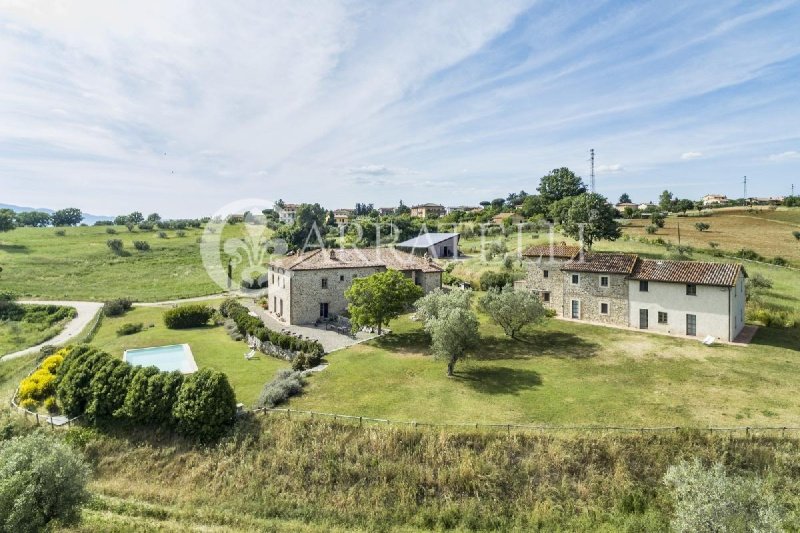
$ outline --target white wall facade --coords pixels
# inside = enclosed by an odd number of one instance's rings
[[[687,284],[649,281],[647,291],[640,291],[640,280],[629,280],[629,327],[640,328],[640,310],[648,309],[648,330],[682,336],[687,336],[687,315],[694,315],[696,319],[696,332],[694,336],[702,339],[709,335],[724,341],[732,341],[744,326],[744,278],[740,275],[735,287],[726,287],[703,285],[696,285],[696,295],[687,295]],[[666,323],[659,323],[659,312],[666,313]]]

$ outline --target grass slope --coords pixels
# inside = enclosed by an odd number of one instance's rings
[[[167,239],[158,237],[158,231],[129,231],[123,226],[115,227],[117,234],[107,234],[105,226],[64,228],[65,236],[58,236],[53,228],[19,228],[0,235],[0,263],[3,267],[2,277],[4,288],[26,297],[101,301],[118,297],[129,297],[138,301],[157,301],[213,294],[223,291],[211,279],[203,266],[198,239],[204,232],[200,229],[186,229],[184,237],[179,237],[177,231],[167,230]],[[241,247],[229,247],[228,252],[237,252],[238,256],[223,253],[223,266],[231,256],[236,266],[234,279],[251,260],[259,266],[265,258],[259,256],[258,240],[268,237],[270,231],[260,226],[253,242],[248,241],[248,225],[225,225],[222,238],[240,239]],[[106,241],[113,238],[123,240],[125,254],[116,256],[107,248]],[[151,251],[139,252],[132,246],[135,240],[148,241]]]
[[[236,393],[238,401],[250,407],[255,402],[265,383],[271,380],[277,369],[290,366],[287,362],[265,355],[260,355],[250,360],[245,360],[243,355],[248,349],[244,342],[232,340],[221,326],[211,326],[180,330],[171,330],[164,326],[162,316],[167,307],[135,307],[122,317],[105,317],[91,343],[101,349],[121,358],[126,349],[186,343],[190,345],[195,359],[199,368],[210,368],[225,372]],[[144,324],[146,329],[139,333],[125,336],[117,336],[116,331],[123,323],[140,323]]]
[[[525,333],[525,342],[506,338],[500,329],[482,318],[481,347],[473,353],[473,359],[458,365],[456,378],[445,376],[445,364],[429,356],[426,337],[419,324],[402,317],[392,324],[392,335],[328,355],[330,367],[312,378],[303,395],[290,401],[290,407],[408,421],[468,423],[520,423],[566,425],[681,426],[800,425],[800,408],[793,376],[800,372],[800,358],[795,348],[800,341],[800,330],[762,330],[750,347],[722,346],[705,347],[697,341],[555,320]]]
[[[57,335],[72,318],[64,315],[70,309],[65,307],[30,305],[21,305],[22,308],[28,310],[22,320],[0,320],[0,356],[40,344]]]

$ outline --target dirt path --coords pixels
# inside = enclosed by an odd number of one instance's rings
[[[0,362],[7,360],[14,359],[39,350],[42,346],[49,345],[58,345],[67,342],[77,336],[94,318],[103,306],[103,303],[91,302],[69,301],[46,301],[22,300],[17,303],[26,304],[57,305],[75,308],[77,312],[76,317],[66,324],[63,330],[52,338],[40,344],[2,356]]]

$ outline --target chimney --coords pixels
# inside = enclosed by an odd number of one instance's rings
[[[329,248],[329,256],[330,260],[335,260],[336,258],[335,251],[332,247],[330,250]]]

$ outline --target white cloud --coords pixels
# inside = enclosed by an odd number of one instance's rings
[[[771,155],[767,158],[771,161],[783,161],[800,159],[800,152],[796,151],[788,151],[780,153]]]
[[[409,169],[397,167],[391,167],[384,165],[369,164],[348,168],[346,173],[353,175],[385,176],[411,174],[415,173]]]
[[[610,174],[623,172],[625,171],[624,167],[620,164],[612,164],[608,165],[600,165],[596,167],[596,174]]]
[[[684,160],[688,160],[695,159],[703,157],[703,153],[702,152],[690,151],[691,152],[686,152],[681,155],[681,159]]]

